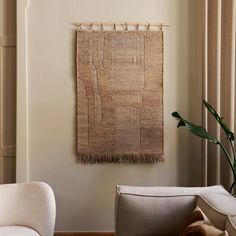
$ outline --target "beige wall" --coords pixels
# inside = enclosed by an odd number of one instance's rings
[[[199,23],[196,13],[198,0],[81,0],[30,0],[27,12],[28,21],[27,25],[28,43],[27,41],[28,59],[27,68],[28,80],[28,181],[40,180],[48,182],[54,189],[57,202],[57,217],[56,230],[99,231],[114,230],[114,198],[115,188],[117,184],[150,186],[155,185],[172,185],[193,186],[201,184],[201,141],[181,129],[177,130],[175,121],[171,116],[172,111],[177,110],[196,122],[201,122],[201,37]],[[164,92],[165,162],[151,165],[117,164],[93,165],[80,165],[75,163],[75,28],[73,23],[81,21],[138,21],[163,22],[171,24],[170,28],[165,29]],[[25,162],[24,156],[19,155],[17,161],[19,165]],[[20,167],[18,176],[24,175]]]

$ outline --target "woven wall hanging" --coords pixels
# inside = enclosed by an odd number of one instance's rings
[[[81,163],[152,163],[164,160],[163,153],[163,30],[128,30],[126,26],[125,30],[101,30],[81,29],[77,31],[77,161]]]

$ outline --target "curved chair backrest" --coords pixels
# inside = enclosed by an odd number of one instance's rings
[[[53,236],[54,232],[56,212],[55,200],[53,192],[51,188],[48,184],[40,182],[29,182],[31,183],[26,183],[8,184],[0,185],[0,226],[6,226],[17,225],[29,227],[35,230],[42,236]]]

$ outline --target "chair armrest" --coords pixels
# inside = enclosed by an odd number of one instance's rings
[[[35,230],[42,236],[53,236],[54,231],[56,210],[54,194],[50,186],[45,183],[39,182],[31,182],[33,183],[28,183],[10,184],[0,185],[0,226],[15,225],[19,225],[29,227]]]
[[[236,198],[234,197],[222,187],[221,191],[203,192],[197,199],[197,204],[203,211],[214,225],[218,228],[222,230],[226,229],[225,228],[226,221],[228,217],[229,216],[236,215]]]

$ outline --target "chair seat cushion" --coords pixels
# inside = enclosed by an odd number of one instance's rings
[[[0,227],[0,235],[9,236],[40,236],[36,231],[30,228],[22,226],[4,226]]]

